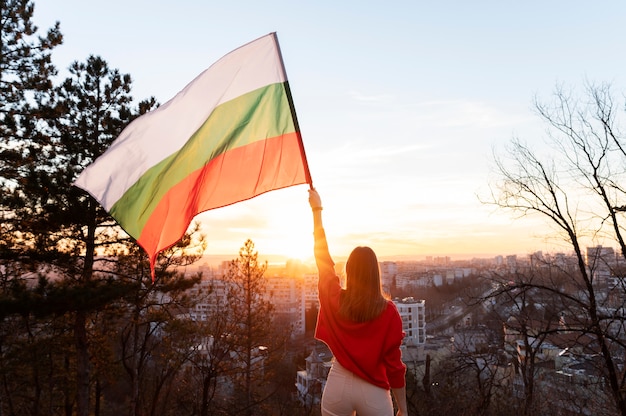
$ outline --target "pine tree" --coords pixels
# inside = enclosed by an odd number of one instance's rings
[[[254,243],[249,238],[240,249],[238,258],[230,262],[225,279],[229,284],[227,295],[230,319],[238,324],[236,331],[232,336],[233,350],[236,354],[236,358],[240,366],[237,388],[241,399],[237,402],[245,415],[259,414],[257,406],[266,398],[267,392],[262,391],[260,387],[264,386],[266,354],[268,345],[271,341],[272,306],[270,302],[264,299],[265,287],[264,273],[267,267],[267,263],[259,263],[258,252],[254,251]]]
[[[1,221],[0,258],[13,257],[22,250],[16,250],[22,237],[18,226],[12,221],[14,217],[13,210],[24,191],[19,188],[28,177],[31,166],[46,157],[46,153],[39,151],[47,146],[48,138],[38,132],[38,126],[52,116],[51,103],[52,78],[56,73],[56,69],[51,62],[51,50],[63,42],[58,23],[43,37],[37,35],[38,28],[32,22],[34,7],[29,0],[0,0],[0,189],[0,207],[2,214]]]
[[[15,399],[0,402],[0,413],[19,414],[43,414],[43,402],[52,407],[64,407],[65,413],[85,416],[91,413],[92,380],[101,381],[89,358],[101,357],[104,361],[110,352],[102,349],[93,354],[92,336],[102,337],[95,326],[98,311],[107,313],[110,305],[122,305],[136,289],[146,287],[139,269],[131,278],[121,266],[120,259],[134,255],[136,265],[145,264],[146,257],[95,200],[72,184],[79,173],[99,156],[134,118],[156,107],[153,97],[133,106],[131,77],[113,69],[100,57],[90,56],[83,62],[73,62],[69,68],[69,76],[59,86],[52,85],[56,70],[50,60],[50,51],[62,41],[58,23],[43,37],[36,37],[37,28],[32,24],[33,7],[32,2],[0,0],[1,11],[0,100],[0,308],[0,371],[6,378],[0,396]],[[190,257],[172,254],[172,250],[160,259],[156,278],[164,277],[151,291],[182,291],[194,282],[171,277],[167,269]],[[102,385],[98,384],[95,396],[98,410]],[[174,249],[183,250],[190,241],[184,239]],[[96,370],[106,368],[106,363],[98,361]],[[65,341],[62,345],[54,342],[61,339]]]
[[[79,416],[89,413],[90,377],[88,315],[123,295],[124,283],[114,279],[108,256],[129,250],[124,244],[132,244],[103,209],[88,195],[72,185],[78,173],[102,153],[132,119],[156,105],[153,99],[141,103],[138,109],[131,107],[131,77],[110,68],[102,58],[90,56],[85,63],[72,63],[69,77],[59,86],[36,94],[37,111],[15,116],[15,135],[4,140],[3,155],[7,157],[2,174],[2,191],[1,195],[3,240],[2,255],[12,274],[5,274],[7,291],[2,293],[5,314],[20,312],[26,315],[70,314],[75,341],[73,358],[69,365],[76,370],[76,409]],[[38,287],[18,293],[29,302],[16,302],[16,287],[32,287],[30,283],[20,286],[17,282],[29,276],[39,276]],[[94,267],[97,252],[101,253],[100,267]],[[21,109],[35,109],[27,99]]]
[[[58,22],[42,37],[37,35],[38,28],[32,22],[34,6],[30,0],[0,0],[0,138],[2,138],[2,151],[7,151],[7,145],[13,140],[25,137],[23,133],[29,117],[39,116],[38,111],[43,109],[37,106],[44,100],[52,86],[51,77],[56,75],[56,70],[51,61],[51,50],[62,43],[62,36]],[[9,165],[13,160],[2,157],[3,167]]]

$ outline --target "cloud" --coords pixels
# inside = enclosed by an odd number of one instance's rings
[[[400,97],[390,94],[383,94],[371,95],[354,92],[348,92],[350,99],[354,104],[346,110],[342,108],[341,112],[345,112],[369,125],[373,122],[383,126],[386,131],[405,131],[412,132],[435,129],[444,135],[447,129],[456,129],[460,127],[483,129],[489,129],[505,127],[509,129],[518,125],[536,121],[536,117],[526,105],[507,105],[500,102],[492,102],[480,100],[462,99],[417,101],[411,100],[415,97]]]
[[[389,104],[394,102],[397,97],[391,94],[366,94],[355,91],[350,91],[348,96],[355,101],[366,104]]]
[[[346,166],[363,165],[383,164],[390,161],[390,159],[394,159],[399,155],[406,156],[412,153],[423,152],[432,147],[432,145],[420,144],[413,143],[409,144],[379,143],[353,141],[344,141],[341,146],[331,149],[324,155],[331,164],[338,164]]]
[[[470,126],[478,128],[493,128],[505,126],[508,127],[534,120],[534,116],[525,108],[508,108],[500,103],[497,104],[480,101],[464,100],[443,100],[441,101],[430,101],[417,103],[414,107],[414,113],[419,120],[430,125],[450,127]]]

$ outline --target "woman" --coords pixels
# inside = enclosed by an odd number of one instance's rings
[[[368,247],[356,247],[350,255],[346,264],[346,288],[342,289],[331,259],[322,223],[322,205],[320,196],[314,188],[309,193],[309,202],[313,212],[315,247],[315,256],[319,274],[318,286],[320,306],[315,336],[328,345],[334,356],[333,362],[322,397],[322,416],[359,416],[393,416],[392,392],[398,409],[396,416],[407,416],[405,381],[405,366],[401,359],[400,345],[404,336],[401,319],[394,304],[383,296],[378,262],[375,253]]]

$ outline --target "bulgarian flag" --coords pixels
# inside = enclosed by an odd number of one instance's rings
[[[156,109],[136,119],[128,125],[106,151],[82,172],[74,184],[94,197],[120,225],[148,253],[153,279],[157,253],[174,245],[184,234],[196,214],[249,199],[269,191],[304,183],[312,184],[301,137],[276,34],[270,33],[227,54],[198,76],[173,98]]]

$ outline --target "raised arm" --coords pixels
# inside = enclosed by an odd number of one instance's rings
[[[311,207],[313,215],[314,231],[323,228],[321,211],[323,210],[322,205],[321,198],[316,190],[313,188],[309,190],[309,203]]]
[[[328,278],[332,279],[336,278],[334,271],[334,263],[330,256],[322,220],[322,204],[321,199],[318,193],[315,189],[309,189],[309,202],[312,210],[314,229],[314,251],[316,262],[320,276],[320,283],[326,282]]]

